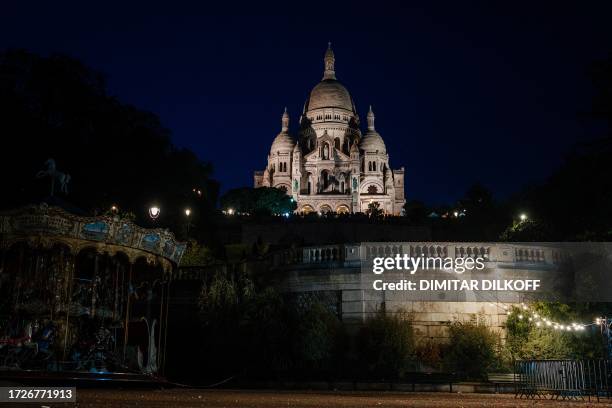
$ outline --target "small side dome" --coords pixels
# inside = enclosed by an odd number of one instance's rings
[[[282,117],[282,125],[281,132],[277,135],[272,144],[271,148],[270,153],[273,154],[280,151],[292,153],[295,143],[295,142],[289,133],[289,116],[286,107]]]
[[[386,154],[386,147],[384,142],[382,138],[379,133],[375,131],[374,121],[375,117],[371,105],[367,117],[368,125],[368,129],[360,143],[360,148],[365,151],[377,151],[380,153]]]
[[[287,133],[282,132],[277,135],[272,144],[271,153],[275,153],[279,151],[286,152],[292,152],[294,147],[295,143],[292,137]]]

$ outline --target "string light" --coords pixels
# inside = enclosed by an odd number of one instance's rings
[[[575,332],[584,331],[586,327],[594,324],[585,324],[574,322],[567,324],[561,324],[544,317],[537,313],[530,310],[528,306],[522,303],[513,310],[509,310],[507,306],[503,305],[496,305],[491,302],[491,305],[503,308],[508,316],[511,316],[515,310],[517,319],[522,320],[526,318],[529,322],[533,322],[536,327],[548,327],[558,331]],[[595,320],[595,324],[600,325],[603,320],[598,317],[593,320]],[[521,311],[521,313],[517,312]]]
[[[506,316],[510,316],[515,312],[519,313],[516,315],[519,320],[522,320],[526,317],[528,321],[534,323],[536,327],[551,328],[555,330],[580,332],[585,330],[587,326],[600,325],[605,321],[600,317],[595,317],[595,323],[580,323],[574,322],[564,325],[542,316],[536,312],[531,310],[525,303],[520,303],[520,306],[516,306],[489,302],[489,306],[500,308],[506,311]]]

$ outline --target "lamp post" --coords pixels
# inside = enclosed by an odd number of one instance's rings
[[[527,220],[528,218],[528,217],[525,213],[521,213],[519,217],[520,221],[523,222]]]
[[[191,210],[190,208],[186,208],[184,211],[185,215],[187,218],[187,235],[189,235],[190,227],[190,220]]]

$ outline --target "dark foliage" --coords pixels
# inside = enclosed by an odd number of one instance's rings
[[[220,202],[222,208],[226,211],[230,210],[236,213],[242,213],[252,215],[279,215],[291,213],[296,209],[296,203],[284,190],[271,187],[249,188],[245,187],[230,190],[221,197]]]
[[[487,371],[494,363],[496,359],[496,344],[498,340],[497,336],[492,332],[488,326],[475,322],[455,322],[449,326],[449,340],[445,355],[446,364],[449,371],[455,371],[458,375],[474,379],[481,379],[485,378]]]
[[[2,208],[10,208],[29,202],[39,201],[49,194],[49,180],[34,178],[48,158],[55,159],[58,170],[70,174],[69,195],[59,197],[88,212],[103,213],[113,204],[136,215],[136,220],[141,223],[147,221],[146,213],[149,206],[156,203],[163,209],[157,224],[182,229],[185,206],[192,207],[194,217],[201,216],[214,207],[218,186],[210,177],[212,170],[211,164],[201,162],[190,150],[177,148],[171,143],[169,130],[164,127],[156,115],[122,103],[107,93],[104,77],[76,60],[63,56],[42,57],[25,51],[8,51],[0,54],[0,132],[4,145],[0,152],[0,171],[3,189]]]
[[[387,314],[382,310],[373,317],[366,321],[357,338],[357,350],[358,360],[361,373],[369,378],[380,380],[397,380],[411,368],[410,364],[414,357],[415,348],[412,322],[408,314],[404,312],[399,312],[392,314]]]

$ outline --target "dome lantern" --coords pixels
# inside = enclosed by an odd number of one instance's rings
[[[372,109],[372,108],[371,104],[369,107],[369,111],[367,115],[368,131],[375,131],[375,116]]]
[[[284,112],[282,116],[282,126],[281,131],[284,132],[288,132],[289,130],[289,117],[286,106],[284,109]]]

